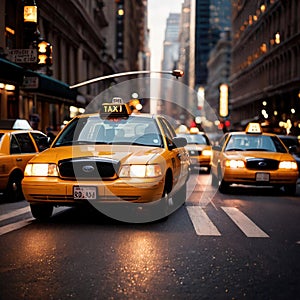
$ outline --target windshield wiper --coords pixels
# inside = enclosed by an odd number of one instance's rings
[[[248,148],[250,149],[245,149],[245,151],[260,151],[271,152],[271,150],[270,149],[258,148]]]
[[[244,151],[244,149],[238,148],[231,148],[229,149],[224,150],[226,151]]]

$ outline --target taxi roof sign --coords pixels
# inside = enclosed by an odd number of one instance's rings
[[[246,131],[245,129],[246,133],[253,134],[261,134],[262,132],[262,128],[260,124],[258,123],[249,123],[247,126]]]
[[[112,102],[113,103],[103,103],[100,109],[100,117],[105,119],[109,119],[128,118],[131,113],[132,113],[130,108],[129,108],[128,104],[124,103],[123,104],[123,100],[120,98],[114,98]],[[118,102],[121,100],[122,102]],[[118,100],[115,102],[113,101]]]

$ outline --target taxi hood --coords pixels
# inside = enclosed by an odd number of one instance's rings
[[[125,145],[77,145],[72,147],[68,146],[63,146],[54,148],[50,148],[35,156],[30,162],[39,163],[57,163],[62,160],[75,158],[94,157],[98,159],[102,158],[106,160],[110,159],[116,161],[118,161],[123,164],[146,164],[152,161],[159,162],[159,158],[164,151],[166,151],[165,149],[158,147],[153,147]]]
[[[246,160],[252,158],[263,158],[276,160],[280,161],[285,160],[293,160],[293,158],[291,154],[287,153],[271,152],[261,151],[228,151],[224,153],[224,156],[228,159],[242,159]]]

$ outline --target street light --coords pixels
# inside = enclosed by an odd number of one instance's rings
[[[109,75],[98,77],[70,86],[69,88],[71,89],[79,87],[93,83],[103,80],[113,78],[125,76],[135,75],[144,74],[158,73],[159,74],[169,74],[176,77],[178,80],[178,78],[183,76],[184,74],[185,73],[181,70],[173,70],[171,71],[134,71],[119,73]]]

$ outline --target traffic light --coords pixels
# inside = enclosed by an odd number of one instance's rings
[[[38,64],[42,65],[46,65],[51,66],[52,64],[52,45],[49,43],[45,41],[40,41],[38,44]]]

